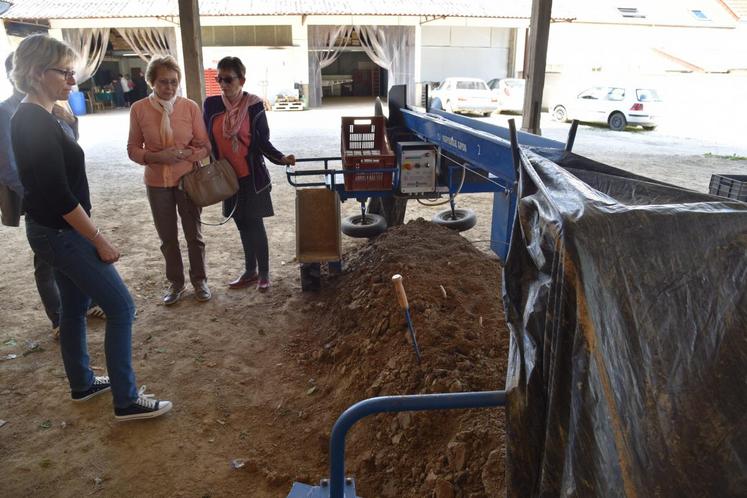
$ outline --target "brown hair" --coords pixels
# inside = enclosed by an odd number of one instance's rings
[[[181,80],[181,70],[176,60],[173,56],[167,55],[169,56],[160,56],[152,58],[147,67],[145,77],[149,84],[153,87],[159,69],[164,68],[171,71],[175,71],[178,75],[179,80]]]
[[[246,69],[244,65],[240,59],[237,57],[226,56],[218,62],[217,69],[220,70],[231,70],[235,72],[240,79],[245,79]]]

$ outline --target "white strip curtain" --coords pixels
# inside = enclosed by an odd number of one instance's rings
[[[74,49],[80,56],[75,68],[77,85],[82,84],[92,77],[98,69],[105,55],[109,40],[110,32],[110,28],[85,28],[83,29],[63,29],[62,32],[64,41]]]
[[[361,45],[373,62],[388,71],[388,90],[394,85],[407,84],[407,99],[410,104],[415,102],[414,60],[415,40],[415,28],[410,26],[356,26]]]
[[[176,47],[176,41],[174,29],[170,28],[116,28],[119,33],[122,37],[130,46],[137,55],[145,62],[149,62],[152,57],[171,55],[177,58]]]
[[[334,62],[340,55],[343,49],[348,42],[352,27],[348,26],[309,26],[308,30],[309,40],[309,70],[310,74],[309,89],[309,107],[320,107],[322,99],[322,79],[321,70]],[[336,45],[339,38],[342,43],[341,45]]]

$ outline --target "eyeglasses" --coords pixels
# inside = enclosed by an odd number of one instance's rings
[[[73,79],[74,79],[76,72],[72,70],[67,70],[56,68],[47,68],[47,70],[50,70],[58,73],[63,75],[63,76],[66,80]]]
[[[156,83],[163,86],[179,86],[179,80],[175,79],[159,79],[155,81],[157,82]]]
[[[230,85],[235,80],[239,80],[239,78],[237,77],[229,76],[225,77],[217,76],[215,79],[216,82],[220,84],[220,83],[225,82],[225,83]]]

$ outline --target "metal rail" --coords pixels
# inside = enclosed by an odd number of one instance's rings
[[[485,391],[481,392],[451,393],[422,395],[387,396],[371,398],[356,403],[343,412],[337,420],[332,430],[330,442],[330,498],[344,498],[345,482],[345,440],[347,433],[352,426],[361,419],[373,414],[412,411],[421,411],[455,409],[486,408],[505,406],[506,400],[506,391]]]

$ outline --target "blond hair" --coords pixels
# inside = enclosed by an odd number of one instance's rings
[[[158,71],[163,68],[171,71],[175,71],[178,75],[178,79],[181,80],[181,70],[176,59],[172,56],[168,55],[169,56],[161,56],[152,58],[147,67],[145,76],[148,83],[152,86],[154,86]]]
[[[56,66],[65,66],[74,64],[78,58],[77,53],[66,43],[42,34],[34,34],[23,39],[14,54],[12,71],[10,77],[14,85],[20,92],[27,93],[35,90],[40,75],[46,70]]]

